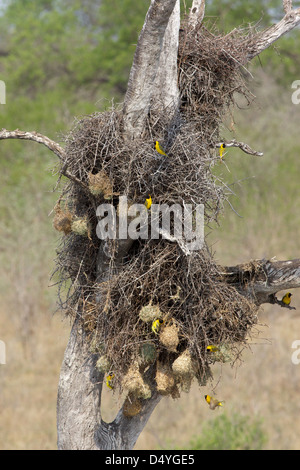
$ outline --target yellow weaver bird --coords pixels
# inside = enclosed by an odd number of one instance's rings
[[[153,321],[152,326],[152,330],[156,335],[158,334],[161,327],[164,322],[165,321],[161,319],[157,319]]]
[[[163,150],[160,146],[159,142],[157,140],[155,146],[156,151],[162,155],[167,156],[168,156]]]
[[[291,298],[292,294],[289,292],[285,294],[282,298],[282,302],[287,305],[289,305],[291,302]]]
[[[109,374],[106,378],[106,383],[107,387],[111,389],[111,390],[113,389],[113,385],[112,383],[114,376],[114,374]]]
[[[219,407],[223,406],[223,401],[220,401],[215,398],[210,396],[211,395],[205,395],[205,399],[208,404],[210,409],[213,410],[217,407]]]
[[[226,145],[222,143],[219,150],[219,154],[221,159],[222,159],[224,151],[225,146]]]
[[[145,205],[147,209],[151,209],[150,208],[152,204],[152,199],[150,194],[149,193],[149,198],[147,199],[146,197]]]
[[[208,345],[210,346],[207,346],[206,350],[209,352],[215,352],[219,351],[219,348],[217,346],[213,345]]]

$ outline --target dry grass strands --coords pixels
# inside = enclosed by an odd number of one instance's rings
[[[151,391],[149,385],[145,383],[145,382],[139,370],[138,365],[134,363],[129,368],[127,373],[124,377],[122,383],[122,388],[128,391],[134,397],[146,399],[151,397]]]
[[[172,365],[172,369],[175,375],[177,380],[180,384],[183,392],[188,393],[190,389],[195,373],[195,369],[191,355],[188,350],[184,350],[177,358]]]
[[[253,98],[251,94],[246,88],[243,73],[246,69],[239,66],[245,62],[247,38],[252,34],[251,28],[241,31],[237,29],[223,37],[218,31],[212,32],[203,26],[196,31],[182,28],[179,44],[179,81],[182,103],[182,111],[188,119],[193,121],[198,129],[202,132],[203,137],[207,143],[214,143],[218,138],[219,127],[228,109],[235,101],[235,94],[238,93],[244,96],[249,103]]]
[[[125,400],[122,409],[124,416],[128,417],[132,417],[138,415],[140,412],[142,407],[142,403],[140,399],[134,396],[132,396],[128,395]]]
[[[105,171],[103,170],[95,174],[89,173],[88,177],[89,189],[92,195],[96,196],[103,195],[103,196],[105,200],[109,200],[113,197],[113,192],[112,185]]]
[[[53,220],[53,226],[57,231],[62,232],[66,235],[68,235],[72,230],[72,215],[69,211],[65,211],[61,209],[59,204],[58,203],[54,209],[55,213]]]
[[[103,356],[100,356],[96,363],[96,368],[100,371],[98,372],[104,373],[109,371],[110,369],[110,362],[107,356],[105,355],[101,355]]]
[[[173,352],[177,352],[177,348],[179,344],[179,336],[178,334],[179,330],[178,326],[174,323],[173,324],[165,326],[160,333],[159,338],[160,343],[169,351]]]
[[[174,390],[175,388],[176,390],[176,384],[174,374],[168,363],[162,363],[158,361],[157,363],[157,367],[156,374],[155,378],[157,386],[157,391],[162,395],[171,395]]]
[[[152,305],[152,303],[149,304],[142,307],[139,313],[139,318],[144,322],[152,322],[158,318],[162,318],[162,313],[160,310],[158,305]]]

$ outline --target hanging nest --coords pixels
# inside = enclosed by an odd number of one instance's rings
[[[110,369],[110,362],[107,356],[105,355],[101,355],[103,356],[100,356],[96,363],[96,368],[97,368],[99,372],[104,373],[109,371]]]
[[[139,350],[139,356],[138,360],[140,365],[146,367],[155,362],[157,358],[157,351],[156,346],[154,342],[145,342],[140,345]]]
[[[140,412],[142,408],[142,403],[140,399],[134,396],[133,397],[129,395],[125,399],[122,410],[125,417],[132,417],[138,415]]]
[[[157,363],[157,367],[155,379],[157,386],[157,391],[162,395],[171,395],[177,391],[177,388],[175,379],[174,374],[168,362],[163,363],[159,361]]]
[[[90,191],[92,195],[97,196],[103,195],[104,200],[110,200],[113,196],[113,192],[112,185],[110,181],[108,176],[104,170],[101,171],[95,174],[91,173],[88,176],[88,181],[89,191]]]
[[[134,397],[146,399],[151,397],[151,391],[149,385],[145,381],[141,373],[140,373],[138,365],[134,363],[130,367],[126,375],[124,376],[122,384],[122,389],[126,390]]]
[[[72,230],[72,214],[67,210],[62,210],[59,203],[57,203],[54,209],[54,213],[55,213],[53,220],[53,226],[57,231],[62,232],[66,235],[70,234]]]
[[[162,317],[162,313],[160,310],[159,305],[152,305],[152,303],[149,304],[142,307],[139,313],[139,318],[144,322],[152,322],[157,319]]]
[[[189,392],[193,379],[195,375],[196,371],[190,352],[188,350],[184,350],[175,360],[172,364],[172,369],[177,381],[180,383],[182,391]]]
[[[159,336],[159,340],[160,342],[168,351],[177,352],[177,348],[179,344],[179,328],[177,324],[176,323],[172,323],[172,324],[165,326],[162,330]]]
[[[167,110],[150,112],[143,136],[129,141],[123,137],[122,110],[114,109],[84,117],[76,123],[65,139],[66,165],[69,171],[81,184],[70,181],[63,187],[60,199],[68,210],[64,213],[56,209],[54,226],[63,234],[57,253],[55,276],[58,277],[60,308],[73,318],[80,317],[91,342],[91,348],[104,358],[98,364],[102,371],[108,367],[115,375],[115,390],[126,390],[138,407],[138,400],[150,396],[151,391],[145,376],[153,368],[157,390],[164,395],[179,396],[180,389],[187,391],[194,376],[203,386],[211,375],[210,366],[212,361],[206,349],[209,344],[225,345],[233,363],[239,355],[253,326],[257,323],[257,307],[223,279],[222,271],[205,243],[202,249],[186,255],[178,244],[162,238],[135,240],[121,261],[116,259],[117,239],[105,244],[97,236],[97,206],[108,202],[118,211],[119,196],[127,196],[128,206],[134,203],[144,204],[149,195],[155,204],[203,204],[205,223],[217,220],[229,196],[226,186],[214,174],[214,167],[221,163],[214,147],[220,136],[220,126],[238,92],[248,97],[241,72],[237,65],[243,58],[243,45],[247,39],[238,32],[224,37],[210,33],[203,27],[192,36],[183,28],[180,37],[178,64],[181,99],[180,113],[169,123]],[[152,331],[152,322],[158,319],[167,319],[158,335]],[[157,139],[169,157],[158,154],[154,146]],[[105,269],[99,266],[99,257],[105,247]],[[60,216],[66,222],[59,222]]]

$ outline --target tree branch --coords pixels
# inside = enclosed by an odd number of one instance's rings
[[[251,60],[262,52],[282,36],[290,31],[297,26],[300,22],[300,8],[293,10],[290,9],[292,5],[290,1],[286,1],[284,4],[284,8],[286,12],[285,16],[278,23],[255,35],[250,39],[246,47],[247,53],[245,63]]]
[[[300,287],[300,259],[285,261],[261,260],[257,260],[247,263],[225,268],[224,276],[226,281],[230,284],[232,284],[244,295],[252,297],[258,305],[265,303],[277,303],[283,307],[288,307],[274,296],[279,291]]]
[[[66,154],[64,149],[57,143],[46,136],[41,134],[34,131],[32,132],[22,131],[18,129],[11,131],[2,128],[0,131],[0,140],[9,139],[15,139],[28,140],[36,142],[44,145],[50,150],[56,154],[63,163],[60,173],[69,179],[87,189],[87,186],[79,179],[71,174],[67,171]]]
[[[261,152],[256,151],[252,149],[251,149],[249,145],[245,143],[236,141],[234,138],[233,140],[229,141],[224,141],[215,143],[215,147],[218,148],[223,144],[224,146],[224,148],[237,147],[241,149],[244,152],[251,155],[258,156],[263,156],[263,153]]]
[[[48,138],[48,137],[36,132],[30,132],[22,131],[18,129],[11,131],[5,130],[7,129],[2,128],[0,132],[0,140],[9,139],[21,139],[34,141],[42,144],[52,151],[63,161],[64,161],[66,157],[64,149],[60,145]]]

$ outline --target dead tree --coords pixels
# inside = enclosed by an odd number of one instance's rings
[[[217,219],[225,201],[230,199],[226,183],[214,178],[213,167],[221,162],[218,149],[222,144],[226,147],[234,146],[249,155],[261,157],[262,153],[252,149],[245,143],[234,140],[224,142],[219,130],[223,117],[234,102],[235,92],[249,97],[243,78],[248,62],[300,23],[300,9],[292,9],[292,2],[283,1],[284,15],[281,21],[263,31],[237,29],[225,36],[207,28],[204,16],[205,0],[195,0],[189,13],[180,24],[179,0],[152,0],[139,38],[123,105],[119,108],[96,114],[80,120],[66,137],[64,148],[39,133],[1,130],[0,139],[29,139],[45,145],[59,157],[59,180],[67,180],[55,207],[54,227],[62,233],[61,243],[57,250],[57,271],[60,277],[60,292],[61,306],[72,319],[73,325],[62,366],[57,401],[58,449],[132,449],[152,412],[163,396],[178,397],[182,391],[187,392],[193,379],[204,385],[210,376],[211,356],[206,352],[208,343],[224,347],[232,361],[256,322],[258,307],[264,303],[275,303],[287,307],[275,296],[279,290],[300,287],[300,261],[253,260],[246,264],[232,267],[218,266],[206,245],[201,250],[189,252],[177,237],[161,237],[155,240],[99,239],[96,234],[98,205],[109,201],[120,212],[119,195],[127,195],[128,207],[134,202],[143,203],[150,194],[154,202],[167,204],[188,202],[204,205],[205,223]],[[128,397],[112,423],[102,421],[100,409],[102,387],[109,378],[116,392],[125,391]],[[159,155],[153,146],[157,139],[168,156]],[[164,323],[156,335],[151,327],[156,319]],[[64,282],[70,287],[64,291]]]

